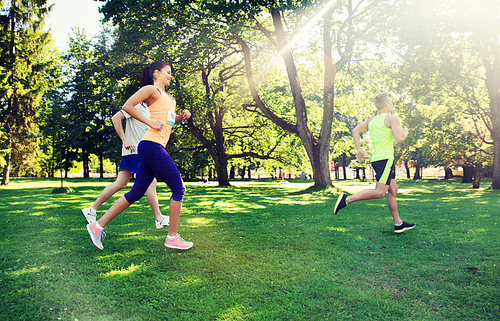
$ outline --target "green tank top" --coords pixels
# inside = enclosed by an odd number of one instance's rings
[[[394,150],[393,145],[394,139],[391,128],[387,128],[384,124],[384,120],[388,114],[381,114],[374,117],[369,123],[368,127],[374,150],[371,159],[372,162],[379,160],[386,159],[394,159]]]

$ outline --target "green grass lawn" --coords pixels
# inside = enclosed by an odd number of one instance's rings
[[[321,191],[310,190],[311,182],[235,182],[233,187],[223,188],[188,183],[179,230],[184,239],[196,243],[192,249],[184,252],[165,248],[163,244],[167,229],[155,229],[151,211],[144,197],[106,226],[107,237],[103,240],[104,250],[100,251],[90,241],[80,209],[89,206],[111,180],[77,179],[64,181],[75,192],[67,194],[50,194],[60,183],[55,179],[12,179],[9,187],[0,187],[0,215],[3,227],[0,242],[0,320],[341,320],[499,320],[500,314],[500,192],[485,189],[490,182],[482,182],[483,188],[474,190],[458,181],[399,181],[398,205],[402,219],[417,224],[416,228],[397,236],[393,231],[393,224],[384,199],[353,203],[334,217],[332,209],[340,189],[352,193],[375,185],[353,181],[334,182],[336,187]],[[168,214],[169,189],[161,184],[158,189],[162,213]],[[98,215],[103,214],[121,192],[100,208]]]

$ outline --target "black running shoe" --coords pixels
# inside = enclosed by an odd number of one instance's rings
[[[410,223],[408,223],[403,221],[403,223],[399,226],[395,226],[395,233],[401,233],[407,230],[414,228],[417,225]]]
[[[334,215],[336,215],[340,209],[341,209],[347,206],[346,201],[347,195],[346,195],[343,193],[342,192],[339,196],[335,205],[334,211]]]

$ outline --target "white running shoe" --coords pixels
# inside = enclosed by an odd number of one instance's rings
[[[155,220],[155,224],[157,229],[160,229],[166,226],[169,226],[169,216],[162,215],[161,219],[159,220]]]
[[[103,250],[103,246],[101,242],[101,238],[105,237],[105,234],[103,230],[101,230],[95,226],[95,222],[91,223],[90,223],[86,226],[91,239],[95,246],[102,250]]]
[[[91,207],[86,207],[88,208],[81,209],[82,214],[83,214],[86,219],[88,223],[92,223],[96,221],[96,216],[97,214],[95,210]]]

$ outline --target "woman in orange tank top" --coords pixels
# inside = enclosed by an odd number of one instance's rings
[[[194,243],[183,240],[177,232],[185,189],[183,181],[177,168],[165,149],[173,126],[177,123],[191,116],[190,112],[184,109],[180,115],[175,114],[176,100],[165,91],[165,87],[169,86],[172,79],[171,66],[162,62],[155,62],[143,69],[141,81],[141,88],[129,98],[122,108],[131,116],[149,126],[148,130],[138,146],[138,153],[141,159],[137,170],[136,179],[133,188],[123,196],[119,198],[105,214],[98,220],[87,225],[87,229],[95,246],[102,250],[103,248],[101,241],[104,227],[114,218],[143,196],[152,181],[156,176],[167,184],[172,191],[169,207],[170,222],[168,234],[165,241],[165,247],[185,250],[192,247]],[[133,107],[144,100],[150,109],[150,119],[146,118],[136,111]]]

